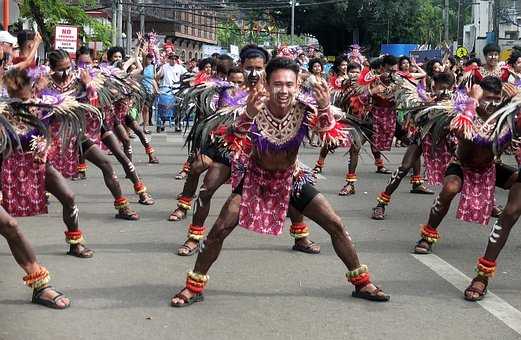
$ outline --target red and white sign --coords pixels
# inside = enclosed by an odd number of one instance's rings
[[[78,27],[70,26],[56,26],[55,33],[55,49],[62,49],[66,51],[70,54],[75,54],[77,50],[78,38]]]

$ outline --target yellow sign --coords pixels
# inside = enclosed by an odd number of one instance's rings
[[[469,54],[469,52],[467,48],[463,47],[458,47],[456,51],[456,56],[460,58],[467,57]]]

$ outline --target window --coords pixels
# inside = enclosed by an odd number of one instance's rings
[[[186,52],[186,50],[182,50],[181,54],[181,58],[184,60],[185,60]]]
[[[519,31],[505,31],[505,38],[507,39],[514,40],[518,40],[519,38]]]
[[[189,59],[193,58],[192,57],[192,51],[189,51]]]

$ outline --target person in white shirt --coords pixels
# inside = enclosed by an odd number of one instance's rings
[[[157,75],[158,79],[160,79],[160,87],[169,87],[180,81],[181,76],[188,71],[182,66],[178,62],[179,58],[177,55],[171,54],[168,58],[168,63],[162,65]]]

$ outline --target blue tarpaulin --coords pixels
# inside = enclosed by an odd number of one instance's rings
[[[396,56],[409,56],[410,52],[418,48],[418,44],[382,44],[381,47],[381,54],[388,54]]]

